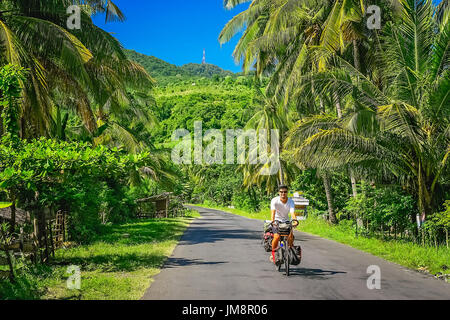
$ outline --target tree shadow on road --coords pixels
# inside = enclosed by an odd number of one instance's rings
[[[340,271],[328,270],[305,268],[293,268],[291,267],[289,276],[301,276],[310,279],[326,279],[336,274],[345,274],[348,272]]]
[[[242,229],[230,229],[208,228],[198,226],[200,227],[191,227],[189,231],[183,235],[181,239],[179,244],[184,245],[193,245],[201,243],[213,243],[219,241],[223,241],[227,239],[244,239],[261,240],[262,236],[262,232]]]
[[[221,261],[205,261],[200,259],[196,259],[176,258],[168,258],[163,267],[164,269],[167,268],[181,267],[193,265],[212,265],[228,263],[229,262]]]

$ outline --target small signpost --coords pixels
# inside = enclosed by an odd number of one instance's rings
[[[300,192],[294,192],[291,198],[294,202],[295,206],[295,214],[298,220],[306,220],[307,216],[307,208],[309,205],[309,200],[303,197]]]
[[[425,213],[420,214],[422,215],[417,214],[416,216],[416,220],[418,232],[419,236],[421,232],[422,244],[423,245],[425,245],[425,239],[423,225],[425,221]]]

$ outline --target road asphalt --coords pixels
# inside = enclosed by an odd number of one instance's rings
[[[263,222],[216,210],[197,207],[190,207],[200,212],[201,217],[193,221],[181,238],[179,243],[165,263],[160,273],[155,276],[151,285],[144,295],[142,300],[273,300],[296,299],[314,300],[318,299],[347,300],[368,299],[372,300],[391,299],[411,300],[422,299],[450,299],[450,284],[427,275],[384,260],[375,256],[336,242],[301,232],[295,232],[296,243],[302,246],[303,257],[301,265],[291,267],[291,275],[287,278],[283,272],[278,272],[273,264],[269,260],[270,253],[266,253],[261,243]],[[368,289],[368,278],[372,276],[369,284],[374,284],[373,271],[368,273],[368,266],[379,267],[381,281],[379,289]]]

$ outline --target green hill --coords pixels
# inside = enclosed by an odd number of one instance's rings
[[[204,77],[209,78],[216,76],[223,78],[227,76],[236,76],[233,72],[224,70],[216,65],[208,64],[200,64],[190,63],[182,66],[178,66],[171,64],[153,56],[145,55],[132,50],[125,50],[128,58],[142,65],[151,76],[156,79],[159,85],[165,85],[171,82],[177,82],[177,80],[181,80],[200,78]]]
[[[221,77],[232,76],[236,75],[233,72],[224,70],[219,67],[215,65],[209,64],[200,64],[191,63],[181,66],[180,69],[183,70],[188,76],[195,77],[206,77],[210,78],[216,75],[220,76]]]
[[[172,134],[176,129],[183,128],[193,132],[193,125],[194,121],[201,120],[203,123],[203,129],[222,129],[243,128],[246,124],[253,113],[253,107],[252,100],[255,88],[255,83],[253,77],[242,77],[208,78],[205,77],[192,81],[192,79],[181,80],[175,83],[171,82],[166,85],[155,88],[154,95],[157,103],[153,111],[159,121],[160,126],[154,130],[153,135],[154,141],[158,143],[162,143],[170,141]]]
[[[163,77],[168,76],[175,76],[181,72],[183,72],[175,65],[173,65],[153,56],[145,55],[132,50],[126,50],[125,52],[129,59],[134,61],[140,64],[155,78]]]

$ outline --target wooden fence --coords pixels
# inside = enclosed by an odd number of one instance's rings
[[[56,250],[64,246],[67,238],[67,213],[60,211],[58,211],[55,216],[49,219],[37,219],[33,219],[33,231],[29,233],[24,232],[21,226],[19,234],[13,234],[8,244],[0,244],[0,251],[4,252],[6,257],[0,256],[0,265],[4,265],[9,264],[8,258],[13,259],[20,257],[28,258],[35,263],[39,262],[47,262],[50,258],[55,256],[55,250]]]

